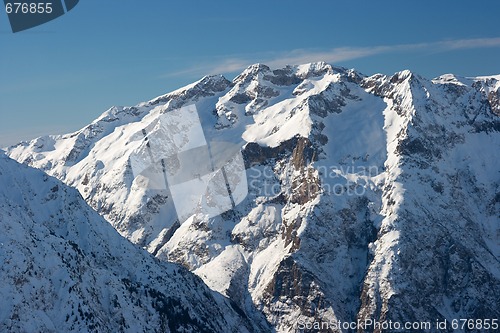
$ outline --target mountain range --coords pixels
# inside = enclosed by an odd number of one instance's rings
[[[275,69],[260,64],[252,65],[231,81],[220,75],[207,76],[190,85],[132,107],[112,107],[87,126],[72,134],[45,136],[7,148],[0,164],[2,184],[2,244],[11,244],[3,255],[14,267],[4,266],[2,291],[10,306],[0,309],[0,327],[29,331],[29,324],[44,327],[45,331],[99,329],[143,331],[169,327],[171,331],[242,332],[389,332],[398,330],[366,325],[345,329],[331,323],[409,323],[500,318],[500,75],[468,78],[448,74],[429,80],[407,70],[390,75],[376,74],[371,76],[321,62]],[[170,190],[142,187],[132,169],[130,158],[145,145],[144,130],[159,131],[154,125],[164,115],[190,105],[195,105],[206,140],[240,145],[246,171],[248,195],[233,208],[217,216],[194,214],[185,220],[178,219]],[[489,331],[482,327],[474,327],[467,332]],[[440,331],[456,332],[450,325]]]

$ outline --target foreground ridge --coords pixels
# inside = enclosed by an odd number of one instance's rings
[[[0,270],[0,296],[3,300],[0,312],[0,331],[5,332],[176,332],[185,331],[208,332],[255,332],[254,325],[236,312],[234,304],[220,295],[209,290],[201,280],[179,265],[160,262],[124,239],[94,211],[86,204],[77,191],[37,170],[21,165],[1,154],[0,163],[0,257],[3,264]]]

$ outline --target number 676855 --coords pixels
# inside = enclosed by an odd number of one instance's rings
[[[14,2],[12,3],[7,3],[5,7],[6,13],[9,14],[13,13],[16,14],[20,13],[25,14],[44,14],[44,13],[48,14],[52,13],[52,2],[42,3],[30,3]]]

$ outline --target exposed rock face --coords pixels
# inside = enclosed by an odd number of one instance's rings
[[[499,77],[460,78],[449,74],[430,81],[406,70],[390,76],[379,74],[367,77],[355,71],[317,63],[275,70],[260,64],[249,67],[231,82],[219,77],[207,77],[193,85],[132,108],[112,109],[86,128],[72,135],[40,138],[8,149],[7,153],[13,158],[44,170],[78,189],[90,205],[103,215],[121,234],[161,259],[179,262],[199,276],[212,288],[230,297],[262,331],[274,329],[278,332],[341,332],[329,323],[362,321],[431,322],[461,318],[479,319],[500,318],[500,176],[497,162],[500,158]],[[197,104],[207,138],[238,143],[242,140],[249,187],[248,197],[232,211],[211,219],[196,215],[179,225],[168,192],[142,190],[136,186],[127,160],[140,137],[140,130],[164,112],[189,103]],[[373,327],[358,327],[360,332],[380,331]]]

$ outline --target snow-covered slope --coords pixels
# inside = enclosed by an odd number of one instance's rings
[[[8,158],[2,152],[0,160],[0,257],[2,264],[0,271],[0,332],[248,332],[254,331],[250,322],[238,314],[228,300],[208,289],[201,280],[179,265],[160,262],[119,235],[107,222],[88,206],[77,191],[40,171],[22,165]]]
[[[131,108],[113,108],[84,129],[70,135],[45,137],[9,148],[7,152],[14,159],[41,169],[78,189],[88,203],[104,216],[121,234],[161,259],[179,262],[201,277],[210,287],[230,297],[256,322],[265,326],[266,319],[278,332],[295,332],[305,322],[350,322],[367,319],[405,322],[468,318],[498,318],[500,314],[500,167],[500,85],[498,76],[465,78],[447,74],[430,81],[406,70],[390,76],[379,74],[367,77],[355,71],[320,63],[314,63],[274,70],[260,64],[249,67],[231,82],[219,76],[206,77],[192,85]],[[128,158],[144,138],[141,131],[164,113],[188,104],[196,105],[208,140],[243,143],[249,189],[248,197],[232,210],[214,218],[194,215],[183,224],[178,223],[169,192],[149,190],[136,185]],[[337,331],[332,326],[322,331]]]

